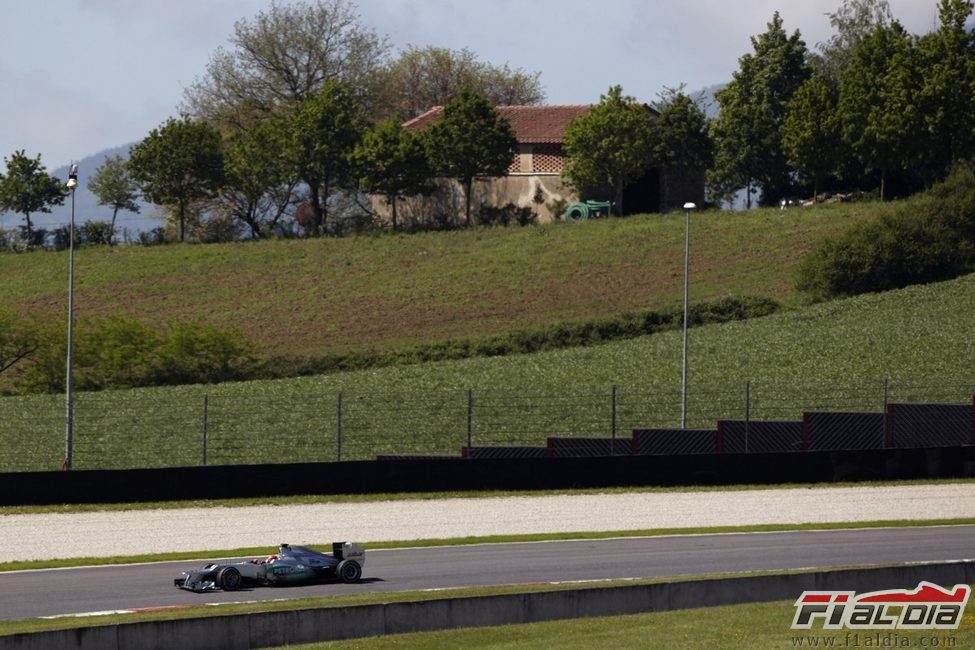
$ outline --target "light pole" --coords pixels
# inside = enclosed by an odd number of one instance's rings
[[[72,389],[72,359],[73,337],[73,296],[74,274],[74,240],[75,218],[75,192],[77,185],[78,170],[77,164],[72,163],[70,167],[67,186],[71,192],[71,213],[69,231],[69,257],[68,290],[67,348],[66,353],[66,425],[64,470],[71,470],[73,458],[73,412]]]
[[[683,310],[683,329],[682,366],[681,397],[681,429],[686,429],[687,402],[688,350],[688,305],[689,283],[689,256],[690,212],[696,209],[696,203],[688,202],[683,205],[685,213],[685,232],[684,265]]]

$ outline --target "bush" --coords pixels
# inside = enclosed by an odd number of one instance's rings
[[[84,223],[84,238],[88,245],[111,245],[114,234],[111,223],[102,221],[93,221],[89,220]]]
[[[523,354],[588,345],[640,336],[682,327],[683,308],[675,308],[664,312],[650,311],[631,313],[590,321],[555,324],[538,330],[514,332],[497,336],[468,340],[444,341],[420,345],[404,350],[383,353],[377,352],[330,356],[316,359],[275,357],[265,362],[257,372],[261,378],[278,378],[356,369],[361,369],[477,357]],[[751,297],[729,297],[717,301],[693,305],[689,310],[689,320],[692,326],[765,316],[777,311],[780,307],[774,300]]]
[[[816,301],[899,288],[909,285],[949,279],[973,271],[975,263],[975,175],[968,166],[958,168],[944,181],[927,192],[904,203],[898,210],[875,221],[858,224],[842,235],[824,242],[803,261],[797,272],[797,288]]]
[[[515,223],[521,226],[529,225],[536,222],[537,218],[537,214],[529,207],[519,207],[512,203],[509,203],[502,207],[482,206],[476,216],[476,221],[479,225],[488,226],[507,226]]]
[[[161,245],[167,243],[168,239],[165,227],[157,227],[147,231],[141,231],[139,234],[139,244],[146,246]]]
[[[155,331],[141,322],[121,317],[79,321],[72,347],[73,386],[80,390],[95,390],[168,384],[209,383],[252,378],[256,367],[252,354],[252,345],[242,339],[237,332],[220,330],[211,326],[179,322],[170,323],[167,331]],[[64,391],[67,342],[64,326],[50,323],[46,326],[38,326],[35,332],[39,343],[36,350],[24,361],[15,385],[20,393]]]
[[[210,325],[179,322],[170,322],[168,335],[158,349],[158,361],[156,369],[156,383],[173,385],[193,383],[213,383],[249,379],[255,364],[252,354],[252,346],[244,341],[238,332],[221,330]]]

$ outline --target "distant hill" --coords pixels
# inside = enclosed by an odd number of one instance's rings
[[[136,143],[131,143],[101,151],[78,161],[79,181],[75,196],[75,216],[76,224],[82,224],[86,221],[111,221],[112,211],[111,207],[98,205],[98,198],[88,190],[88,180],[103,163],[106,158],[119,155],[127,160],[131,146]],[[127,229],[133,233],[149,230],[163,224],[155,217],[156,209],[152,204],[140,201],[141,210],[139,214],[123,211],[119,212],[116,222],[117,229]],[[71,202],[69,197],[62,206],[55,206],[50,213],[35,213],[31,217],[33,223],[37,228],[53,229],[69,223],[71,215]],[[11,229],[23,224],[23,217],[8,212],[2,218],[2,228]],[[69,169],[68,164],[54,169],[48,169],[49,174],[66,181]]]

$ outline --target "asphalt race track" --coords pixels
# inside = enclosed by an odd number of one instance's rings
[[[12,572],[0,573],[0,620],[108,611],[391,591],[411,591],[468,586],[562,582],[839,566],[958,560],[975,557],[975,525],[960,526],[627,538],[593,541],[544,542],[369,551],[362,581],[354,585],[341,583],[196,594],[175,588],[172,580],[185,570],[200,567],[205,561],[184,561],[134,565]]]

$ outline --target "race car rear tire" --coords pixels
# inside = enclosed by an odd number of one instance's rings
[[[241,574],[235,567],[225,567],[220,569],[216,577],[216,582],[217,586],[226,591],[232,591],[240,588],[241,584]]]
[[[342,560],[336,567],[336,574],[344,583],[353,583],[358,581],[361,577],[362,573],[362,569],[358,562],[351,560]]]

